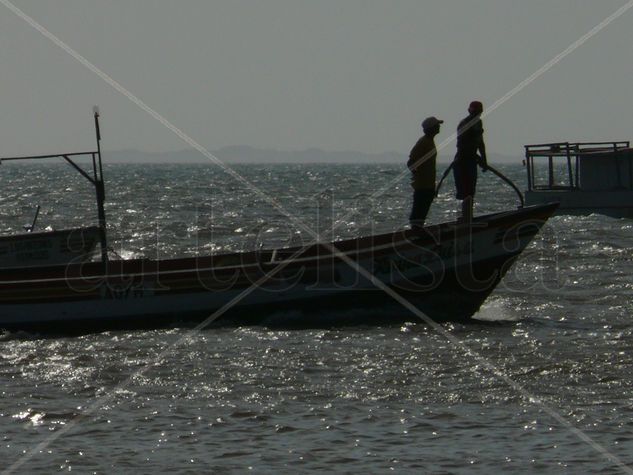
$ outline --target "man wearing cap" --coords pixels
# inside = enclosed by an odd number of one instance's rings
[[[412,186],[414,190],[413,200],[413,204],[410,216],[410,221],[412,228],[423,226],[435,193],[436,171],[436,164],[437,150],[434,142],[434,138],[440,131],[440,125],[444,122],[432,116],[425,119],[421,124],[424,134],[417,142],[411,151],[407,165],[412,173]]]
[[[462,212],[461,219],[471,221],[473,214],[473,201],[476,189],[477,175],[477,164],[481,167],[483,171],[487,171],[487,159],[483,135],[484,131],[480,117],[483,111],[483,104],[478,101],[472,101],[469,106],[469,115],[460,122],[457,129],[457,152],[453,164],[453,172],[456,189],[456,196],[458,200],[462,200]]]

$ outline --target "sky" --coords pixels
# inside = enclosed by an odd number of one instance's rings
[[[407,154],[419,136],[421,119],[434,114],[445,121],[438,143],[448,138],[474,98],[490,106],[625,4],[625,0],[237,0],[54,0],[12,0],[13,4],[209,151],[235,145],[282,150],[322,149],[327,151],[392,152]],[[131,149],[150,152],[170,152],[190,147],[167,128],[7,8],[7,0],[0,0],[0,156],[93,150],[92,105],[100,105],[104,152]],[[492,112],[484,120],[488,152],[520,158],[525,144],[554,141],[630,140],[633,136],[633,12],[632,8]],[[454,142],[443,153],[452,154]]]

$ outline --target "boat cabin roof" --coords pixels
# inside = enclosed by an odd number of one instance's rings
[[[566,142],[539,144],[525,145],[525,150],[526,158],[535,157],[564,157],[590,154],[615,152],[630,149],[630,141],[615,141],[613,142],[578,142],[574,143]]]
[[[527,168],[528,191],[600,191],[633,190],[633,151],[629,141],[614,141],[610,142],[565,142],[525,145],[525,164]]]

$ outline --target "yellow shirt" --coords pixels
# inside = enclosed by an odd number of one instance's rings
[[[437,151],[433,139],[425,135],[419,139],[411,151],[407,165],[412,173],[412,186],[416,191],[423,190],[435,190],[436,176],[436,163]]]

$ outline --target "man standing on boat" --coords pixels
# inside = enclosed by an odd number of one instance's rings
[[[440,125],[444,122],[432,116],[425,119],[422,123],[422,127],[424,135],[420,138],[412,149],[407,164],[412,173],[412,186],[414,190],[412,210],[410,216],[410,222],[412,228],[423,226],[427,215],[435,194],[436,170],[436,164],[437,150],[434,142],[434,138],[440,131]]]
[[[453,164],[453,172],[456,189],[456,196],[458,200],[462,200],[461,219],[471,221],[473,214],[473,202],[476,188],[477,176],[477,164],[485,171],[488,167],[484,140],[483,135],[484,131],[480,117],[483,111],[483,104],[478,101],[472,101],[469,106],[469,115],[459,123],[457,131],[457,152]]]

